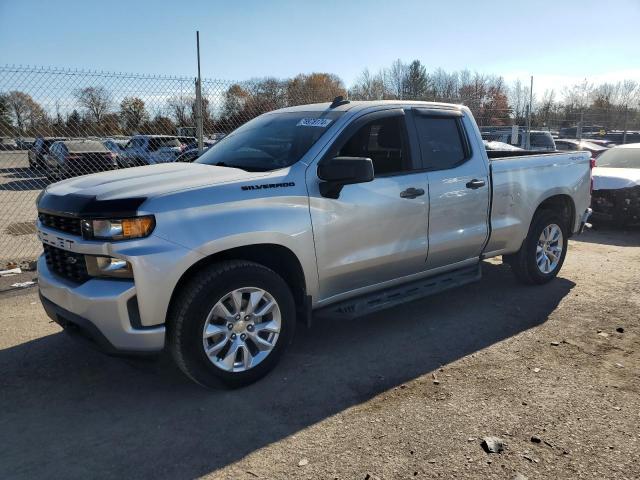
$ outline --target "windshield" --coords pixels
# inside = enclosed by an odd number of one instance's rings
[[[612,148],[600,155],[597,160],[597,167],[618,168],[640,168],[640,148]]]
[[[300,160],[303,156],[343,113],[334,111],[274,113],[263,115],[252,120],[232,132],[214,145],[195,162],[199,163],[231,167],[252,171],[270,171],[290,166]]]

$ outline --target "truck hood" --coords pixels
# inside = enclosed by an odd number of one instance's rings
[[[76,195],[93,197],[97,200],[116,200],[134,197],[139,198],[146,198],[177,191],[194,188],[238,181],[248,181],[266,176],[265,172],[249,172],[239,169],[194,163],[170,163],[156,165],[123,169],[95,174],[74,178],[53,184],[46,189],[47,195],[60,196]]]
[[[640,169],[630,168],[618,168],[596,167],[592,171],[593,176],[594,190],[607,190],[628,188],[640,185]]]

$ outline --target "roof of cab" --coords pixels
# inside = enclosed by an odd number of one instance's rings
[[[270,113],[278,112],[279,113],[321,111],[359,111],[375,107],[420,107],[457,110],[462,110],[465,106],[454,104],[433,102],[419,101],[387,100],[377,100],[375,101],[350,101],[334,108],[330,108],[331,102],[293,106],[276,110]]]

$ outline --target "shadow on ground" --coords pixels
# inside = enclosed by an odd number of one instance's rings
[[[0,191],[18,191],[41,190],[50,184],[51,182],[45,177],[43,172],[29,168],[21,167],[14,168],[0,168],[0,180],[3,180],[0,184]],[[12,179],[19,179],[17,180],[10,180]]]
[[[345,322],[328,320],[316,323],[310,331],[300,325],[293,347],[271,375],[250,387],[233,391],[206,391],[184,379],[165,357],[155,361],[125,360],[106,357],[74,342],[64,334],[55,334],[0,351],[0,456],[0,478],[35,478],[39,477],[80,478],[118,477],[141,478],[193,478],[215,471],[255,451],[403,383],[523,331],[542,324],[575,284],[562,278],[540,287],[527,287],[516,284],[507,266],[484,264],[484,281],[367,317]]]
[[[615,246],[640,246],[640,226],[635,226],[617,227],[609,223],[594,224],[593,229],[587,230],[581,234],[572,237],[572,241]]]

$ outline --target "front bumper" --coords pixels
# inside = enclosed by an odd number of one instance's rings
[[[43,306],[50,317],[68,331],[79,333],[93,341],[99,348],[108,353],[138,354],[158,352],[164,348],[165,338],[165,326],[147,327],[140,325],[135,286],[132,281],[123,281],[99,279],[92,279],[79,285],[63,279],[50,271],[43,256],[39,257],[38,264],[39,285]]]
[[[592,204],[594,219],[599,220],[612,221],[620,225],[633,224],[640,224],[640,186],[635,186],[627,188],[594,190],[592,196]]]

